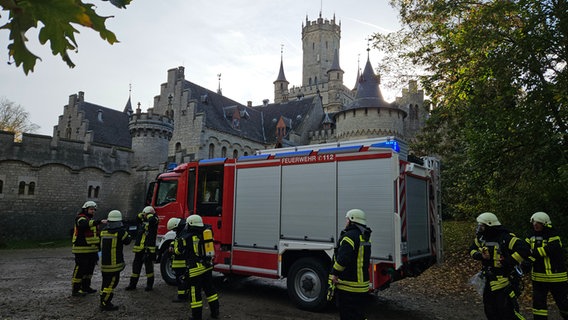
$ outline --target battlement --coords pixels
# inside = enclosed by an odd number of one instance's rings
[[[310,96],[315,95],[319,92],[327,91],[329,88],[329,82],[319,84],[315,85],[297,86],[299,87],[293,86],[293,87],[289,89],[288,96],[289,94],[289,99],[294,99],[298,96]]]
[[[43,135],[24,133],[21,142],[14,142],[14,133],[0,131],[0,162],[5,161],[22,161],[34,167],[39,167],[51,164],[64,165],[76,171],[86,168],[98,168],[107,173],[112,173],[118,171],[125,171],[130,172],[130,160],[132,152],[131,149],[93,144],[89,142],[74,141]]]
[[[322,18],[321,15],[316,20],[312,21],[309,20],[307,16],[306,17],[305,24],[302,28],[303,30],[308,29],[324,28],[328,28],[331,30],[339,30],[341,26],[341,23],[337,24],[335,20],[335,15],[331,20]]]

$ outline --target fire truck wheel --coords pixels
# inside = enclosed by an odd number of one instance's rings
[[[170,285],[177,285],[176,279],[176,275],[171,267],[172,263],[172,253],[166,250],[163,254],[160,261],[160,269],[162,277],[165,282]]]
[[[324,262],[315,258],[301,258],[292,265],[288,274],[287,283],[287,289],[290,297],[300,309],[315,311],[323,309],[327,304],[327,269]]]

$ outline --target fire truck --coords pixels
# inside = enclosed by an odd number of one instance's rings
[[[223,158],[207,159],[181,164],[170,171],[159,174],[149,193],[151,202],[160,218],[159,233],[162,237],[159,249],[162,276],[167,283],[175,285],[175,276],[171,269],[171,260],[167,248],[176,235],[166,229],[167,221],[173,217],[185,218],[192,213],[201,215],[205,223],[212,226],[215,242],[214,270],[227,275],[255,276],[276,279],[285,278],[289,295],[300,309],[319,310],[326,305],[327,281],[338,236],[346,223],[345,214],[349,209],[358,208],[366,212],[367,224],[371,229],[370,293],[385,289],[394,281],[419,274],[442,259],[439,183],[439,164],[434,158],[426,158],[413,162],[408,161],[404,142],[391,137],[373,139],[267,150],[235,159]]]

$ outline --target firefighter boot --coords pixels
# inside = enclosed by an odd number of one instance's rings
[[[197,307],[199,308],[193,308],[191,309],[192,315],[189,319],[192,320],[202,320],[202,307]]]
[[[89,278],[84,278],[86,279],[82,279],[82,291],[88,294],[97,292],[98,291],[90,287],[91,284],[91,279]]]
[[[119,307],[115,305],[113,305],[111,301],[113,296],[113,293],[108,294],[108,296],[104,294],[101,294],[100,301],[100,310],[103,311],[115,311],[119,309]]]
[[[86,296],[86,294],[85,292],[81,290],[81,283],[73,283],[72,290],[72,296],[75,297],[82,297]]]
[[[211,312],[211,318],[214,319],[219,319],[219,301],[217,300],[210,302],[209,305]]]
[[[152,291],[154,282],[154,277],[148,277],[147,280],[147,286],[145,287],[145,291]]]
[[[136,288],[136,286],[139,278],[137,277],[132,277],[131,276],[129,285],[124,289],[128,291],[135,290]]]

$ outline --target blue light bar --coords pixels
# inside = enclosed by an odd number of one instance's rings
[[[257,160],[266,160],[271,155],[267,154],[262,154],[260,155],[256,155],[242,156],[238,158],[239,163],[240,162],[243,162]]]
[[[309,154],[313,151],[311,150],[301,150],[303,151],[299,151],[280,153],[276,153],[274,156],[275,159],[287,157],[304,156],[310,155]]]
[[[391,140],[387,141],[373,144],[369,147],[384,148],[389,148],[397,152],[400,152],[400,146],[398,142],[394,140]]]
[[[317,154],[332,154],[352,152],[358,152],[362,148],[362,144],[358,146],[351,146],[339,147],[320,149]]]
[[[207,159],[199,160],[199,164],[212,164],[225,163],[225,162],[227,158],[214,158],[210,159]]]
[[[169,171],[171,171],[175,169],[178,165],[177,163],[169,163],[167,166],[166,170]]]

